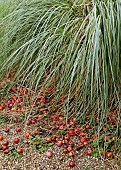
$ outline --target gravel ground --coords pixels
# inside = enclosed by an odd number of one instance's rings
[[[51,147],[48,148],[48,150],[53,152],[53,156],[51,158],[47,158],[45,152],[40,154],[38,150],[33,150],[31,144],[28,139],[25,139],[24,135],[26,131],[32,130],[31,129],[35,130],[37,125],[33,125],[32,127],[25,127],[23,124],[22,130],[19,134],[15,132],[15,128],[21,124],[17,123],[19,124],[13,124],[9,122],[9,125],[6,126],[10,128],[10,133],[5,133],[4,130],[5,124],[1,125],[0,126],[0,134],[2,134],[6,140],[7,139],[8,139],[10,144],[9,145],[10,150],[13,148],[22,147],[24,152],[23,153],[23,157],[18,159],[9,158],[7,154],[4,154],[2,150],[0,150],[0,170],[71,170],[69,169],[78,170],[121,170],[121,164],[120,167],[118,166],[120,163],[120,156],[117,155],[117,158],[115,155],[115,159],[107,159],[103,160],[91,156],[87,156],[86,151],[87,148],[83,148],[78,151],[76,151],[74,158],[71,158],[67,156],[69,155],[63,153],[62,151],[62,147],[59,147],[55,144]],[[20,143],[16,145],[14,143],[13,145],[13,140],[16,136],[20,138]],[[70,159],[75,161],[75,167],[71,168],[69,167],[69,163]],[[76,143],[79,139],[75,136],[72,140]],[[89,167],[93,169],[85,169],[87,165]]]
[[[78,170],[84,170],[84,167],[88,166],[89,167],[94,169],[92,170],[120,170],[118,167],[116,160],[109,160],[101,161],[100,159],[89,156],[83,154],[84,152],[84,150],[78,151],[74,159],[76,166],[72,168],[69,167],[69,160],[72,160],[72,158],[68,158],[68,156],[64,154],[62,154],[61,148],[60,148],[55,145],[52,147],[48,149],[53,152],[53,156],[51,158],[47,158],[45,154],[45,153],[40,154],[38,151],[34,151],[31,147],[26,148],[23,157],[15,160],[10,158],[8,158],[8,156],[1,153],[0,160],[1,164],[0,165],[0,170],[71,170],[69,169]]]
[[[76,149],[76,153],[74,157],[75,158],[70,157],[62,152],[62,147],[59,147],[55,144],[51,147],[48,148],[48,150],[52,151],[53,154],[51,158],[47,158],[45,152],[40,154],[38,150],[33,150],[31,144],[28,139],[25,139],[25,134],[28,130],[29,131],[33,134],[37,128],[43,126],[42,122],[41,121],[34,125],[28,126],[25,125],[25,121],[27,117],[26,114],[23,121],[17,123],[13,122],[13,118],[16,116],[14,112],[12,113],[10,112],[9,114],[11,118],[9,121],[2,124],[0,124],[0,134],[4,136],[5,139],[9,140],[9,149],[11,150],[12,148],[16,149],[18,147],[22,147],[23,149],[23,157],[18,159],[10,158],[6,153],[5,155],[1,149],[0,150],[0,170],[71,170],[69,169],[76,170],[121,170],[121,154],[116,156],[113,158],[103,160],[91,156],[87,156],[86,152],[87,148],[83,148],[78,151]],[[13,144],[13,141],[15,137],[19,137],[20,141],[18,145]],[[74,160],[75,164],[74,168],[70,168],[69,165],[70,160]],[[18,134],[15,130],[16,126],[17,127],[21,125],[22,131]],[[79,143],[79,140],[76,136],[72,139],[74,143]],[[4,130],[5,127],[9,127],[10,131],[9,133],[5,133]],[[46,138],[48,134],[48,133],[45,129],[43,136],[40,137],[45,138]],[[46,128],[45,124],[43,129]],[[0,148],[1,146],[1,140],[0,142]],[[21,118],[21,115],[18,116]],[[6,114],[8,113],[3,113]],[[87,169],[85,168],[88,167]]]

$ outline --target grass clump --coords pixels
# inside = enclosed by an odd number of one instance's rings
[[[12,81],[17,82],[21,80],[22,84],[31,87],[34,85],[36,89],[43,80],[43,86],[48,86],[52,85],[56,87],[57,91],[57,98],[64,95],[66,99],[65,101],[66,117],[70,114],[76,113],[76,116],[80,118],[84,118],[91,113],[92,118],[98,111],[100,114],[100,126],[102,126],[102,121],[105,125],[107,123],[106,117],[107,111],[117,108],[117,118],[120,119],[120,88],[121,80],[119,77],[121,69],[121,50],[120,46],[121,42],[121,5],[118,0],[112,1],[113,0],[103,2],[97,1],[87,2],[79,0],[74,1],[72,0],[64,0],[60,1],[54,0],[49,1],[47,0],[29,1],[29,0],[21,3],[7,18],[10,24],[6,26],[6,32],[3,38],[3,42],[6,48],[2,54],[8,58],[2,63],[0,69],[1,75],[9,72],[16,71]]]

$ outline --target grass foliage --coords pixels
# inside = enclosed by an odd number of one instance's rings
[[[16,6],[17,3],[18,5],[19,1],[17,0],[18,1],[12,0],[13,1],[9,0],[7,0],[3,1],[5,0],[0,0],[0,65],[1,63],[5,58],[5,54],[4,53],[2,57],[2,53],[1,55],[2,51],[4,51],[5,45],[2,44],[3,42],[4,37],[3,39],[4,32],[6,32],[8,25],[8,20],[7,20],[4,22],[2,22],[3,18],[4,18],[13,11]]]
[[[95,1],[71,0],[45,0],[31,1],[27,0],[20,3],[12,13],[3,19],[3,23],[8,20],[4,35],[2,41],[5,48],[2,55],[6,58],[0,67],[0,71],[1,77],[8,72],[15,70],[16,73],[13,79],[14,83],[20,81],[24,84],[28,84],[29,88],[35,85],[37,90],[39,84],[44,81],[43,86],[54,85],[57,89],[57,98],[63,95],[66,97],[65,106],[67,115],[75,112],[78,117],[84,116],[93,110],[92,116],[97,112],[106,111],[112,109],[116,105],[120,109],[120,88],[121,80],[120,78],[121,66],[121,5],[120,0]],[[104,118],[102,114],[101,119],[101,123]]]

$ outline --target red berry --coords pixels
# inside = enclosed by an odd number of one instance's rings
[[[38,115],[38,119],[41,120],[43,117],[43,115]]]
[[[19,104],[17,107],[17,111],[18,113],[21,112],[21,106]]]
[[[19,90],[20,90],[20,85],[18,85],[16,89]]]
[[[6,106],[6,104],[1,104],[1,105],[4,109]]]
[[[15,138],[14,141],[15,144],[18,144],[19,140],[19,138]]]
[[[17,151],[18,155],[19,154],[23,153],[23,149],[22,148],[18,148]]]
[[[15,95],[12,97],[15,102],[17,99],[17,97]]]
[[[45,120],[43,123],[46,125],[48,124],[48,121]]]
[[[40,104],[40,102],[35,102],[34,104],[37,106],[41,105]]]
[[[68,141],[70,138],[70,134],[69,136],[68,134],[64,136],[64,139]]]
[[[55,88],[52,88],[51,91],[53,94],[55,92]]]
[[[60,138],[56,137],[55,141],[58,142],[58,141],[62,141],[62,138]]]
[[[4,140],[3,139],[3,136],[1,134],[0,136],[0,141]]]
[[[7,128],[4,128],[4,132],[9,132],[9,128],[5,127]]]
[[[86,141],[82,144],[87,145],[88,145],[88,142]]]
[[[105,136],[105,140],[108,141],[110,140],[110,137],[109,136]]]
[[[2,148],[2,150],[6,151],[4,150],[8,149],[8,146],[7,145],[3,145]]]
[[[21,103],[23,100],[23,98],[19,98],[15,101],[18,103]]]
[[[21,131],[21,127],[17,127],[16,130],[16,132],[20,132]]]
[[[42,132],[38,129],[36,129],[35,133],[38,134],[42,134]]]
[[[80,141],[80,143],[83,143],[87,141],[87,139],[85,138],[81,138]]]
[[[39,99],[44,99],[44,96],[41,94],[40,94],[36,97]]]
[[[68,143],[68,145],[72,145],[70,146],[74,145],[74,143],[71,139]]]
[[[12,109],[13,105],[14,104],[9,104],[8,107],[10,109]]]
[[[8,148],[4,150],[4,153],[8,154],[10,151]]]
[[[3,108],[0,104],[0,110],[3,110]]]
[[[46,140],[47,143],[51,142],[52,140],[51,136],[50,138],[49,136]]]
[[[68,152],[70,152],[74,149],[70,146],[67,147]]]
[[[92,149],[90,147],[87,151],[87,155],[92,155]]]
[[[20,88],[20,93],[23,95],[28,94],[28,90],[25,88]]]
[[[60,147],[63,145],[63,141],[61,140],[57,142],[57,146]]]
[[[114,122],[115,120],[113,116],[110,116],[109,119],[110,122]]]
[[[57,119],[57,115],[55,114],[56,115],[52,115],[51,117],[53,121],[56,121]]]
[[[57,112],[57,108],[54,108],[53,111],[54,113]],[[52,104],[54,103],[53,99],[52,102],[51,100]]]
[[[14,122],[18,122],[18,117],[15,117],[14,120]]]
[[[74,161],[70,161],[69,164],[70,167],[74,167],[75,166],[75,162]]]
[[[36,119],[32,119],[31,123],[32,121],[32,124],[36,124],[37,122],[37,120]]]
[[[6,140],[2,142],[2,146],[3,145],[5,146],[9,144],[8,140]]]
[[[75,128],[74,131],[75,133],[79,133],[80,132],[79,128]]]
[[[48,151],[47,150],[46,155],[49,159],[52,155],[52,152],[51,151]]]
[[[101,155],[104,157],[106,156],[106,151],[102,151]]]
[[[74,157],[75,153],[72,151],[68,153],[69,158],[70,157]]]
[[[106,155],[108,157],[112,157],[113,153],[111,152],[107,152]]]
[[[97,139],[97,135],[96,134],[93,136],[93,140],[96,140]]]
[[[46,103],[46,100],[45,99],[41,99],[42,104],[43,103]]]
[[[8,105],[11,104],[11,100],[8,100],[7,103]]]
[[[83,132],[81,132],[80,131],[79,136],[83,136],[81,137],[85,136],[85,133]]]
[[[60,98],[59,101],[59,102],[63,103],[64,102],[64,98]]]
[[[74,124],[75,118],[71,118],[70,117],[69,122],[70,125]]]
[[[70,130],[67,132],[69,133],[67,134],[71,136],[75,134],[74,130]]]
[[[29,138],[30,136],[30,132],[27,132],[25,135],[26,138]]]
[[[64,116],[60,115],[59,117],[59,121],[63,121],[64,120]]]
[[[15,101],[13,100],[11,100],[11,104],[14,105]]]
[[[62,122],[64,126],[66,125],[66,121],[64,121]]]
[[[11,90],[13,92],[15,92],[17,90],[16,87],[12,87]]]
[[[42,111],[45,116],[47,114],[47,110],[44,110]]]
[[[31,123],[31,121],[30,120],[26,120],[26,125],[30,125]]]
[[[63,153],[67,154],[68,152],[67,148],[63,148]]]
[[[1,104],[0,106],[0,110],[5,110],[3,109],[7,106],[5,104]]]
[[[68,130],[70,128],[70,124],[67,124],[66,127]]]
[[[59,130],[64,130],[64,126],[62,124],[59,128]]]

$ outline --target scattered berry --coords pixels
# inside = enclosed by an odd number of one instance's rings
[[[0,136],[0,141],[4,140],[3,139],[3,136],[1,134]]]
[[[75,134],[74,130],[70,130],[67,132],[69,133],[67,134],[71,136]]]
[[[21,131],[21,127],[17,127],[16,130],[16,132],[20,132]]]
[[[51,151],[48,151],[47,150],[46,155],[48,158],[52,157],[52,152]]]
[[[92,149],[90,147],[87,151],[87,155],[92,155]]]
[[[69,164],[70,167],[74,167],[75,166],[75,162],[74,161],[70,161]]]
[[[28,131],[25,135],[26,138],[29,138],[31,133],[29,132]]]
[[[22,148],[18,148],[17,151],[18,155],[19,154],[23,153],[23,149]]]
[[[63,141],[61,140],[57,142],[57,146],[60,147],[63,145]]]
[[[19,138],[15,138],[14,141],[15,144],[18,144],[19,142]]]
[[[7,146],[9,144],[8,140],[6,140],[2,142],[2,144],[3,146]]]
[[[4,127],[4,132],[7,132],[5,133],[9,132],[10,129],[6,127],[5,129]]]

